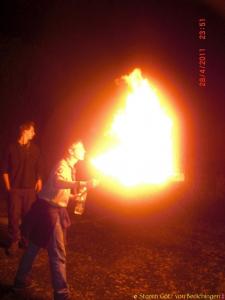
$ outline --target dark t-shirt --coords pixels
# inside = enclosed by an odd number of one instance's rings
[[[41,156],[39,148],[35,144],[31,143],[25,145],[21,145],[17,142],[18,143],[11,144],[7,150],[5,157],[2,164],[2,173],[8,173],[9,175],[10,183],[12,188],[34,188],[36,183],[37,179],[42,178],[42,169]]]

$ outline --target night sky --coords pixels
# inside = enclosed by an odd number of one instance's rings
[[[37,143],[41,145],[46,157],[54,157],[70,138],[81,137],[91,145],[97,139],[101,138],[105,119],[116,104],[116,90],[115,79],[129,73],[136,67],[141,68],[144,74],[148,74],[168,90],[173,97],[177,108],[180,112],[184,126],[183,137],[187,150],[184,155],[190,174],[194,172],[191,168],[210,168],[219,173],[225,164],[225,143],[223,138],[225,127],[224,119],[225,109],[224,89],[225,67],[224,59],[225,47],[225,1],[165,1],[142,0],[122,1],[117,0],[86,1],[29,1],[20,1],[1,1],[0,15],[0,120],[1,124],[0,129],[1,148],[13,138],[18,124],[27,119],[33,119],[38,125]],[[206,87],[199,87],[198,83],[199,73],[198,54],[199,48],[206,48]],[[206,40],[199,40],[198,18],[206,18]]]

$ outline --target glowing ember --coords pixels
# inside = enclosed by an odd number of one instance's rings
[[[176,159],[177,150],[176,135],[173,130],[174,124],[172,117],[169,113],[168,107],[164,104],[154,88],[149,84],[148,80],[142,77],[141,70],[135,69],[130,75],[121,77],[128,84],[129,92],[126,99],[125,107],[118,112],[115,117],[108,133],[108,138],[111,142],[107,144],[105,150],[100,145],[98,153],[92,162],[99,172],[122,183],[124,186],[134,186],[142,184],[161,184],[178,177],[178,163]]]

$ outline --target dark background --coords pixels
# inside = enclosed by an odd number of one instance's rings
[[[41,147],[46,160],[46,168],[49,169],[67,142],[77,137],[83,138],[89,148],[93,146],[96,140],[102,138],[105,121],[117,105],[115,79],[130,72],[137,67],[165,87],[172,97],[182,120],[183,168],[186,178],[194,182],[206,176],[208,182],[215,182],[218,175],[224,173],[224,114],[225,110],[224,99],[224,79],[225,75],[224,60],[224,26],[225,10],[223,1],[155,1],[151,0],[131,1],[86,1],[24,1],[1,1],[0,34],[0,141],[1,150],[15,138],[18,125],[25,120],[30,119],[34,120],[38,126],[36,141]],[[198,85],[199,70],[198,48],[206,48],[206,75],[207,85],[204,89]],[[206,18],[206,40],[199,40],[199,33],[198,18]]]
[[[41,146],[45,158],[46,174],[69,141],[77,137],[83,138],[89,151],[103,135],[106,124],[118,106],[119,89],[114,80],[129,73],[136,67],[141,68],[144,74],[164,88],[171,97],[174,106],[179,114],[182,128],[182,167],[185,174],[185,182],[172,185],[162,193],[153,191],[144,196],[136,195],[136,199],[125,199],[117,194],[115,189],[108,190],[103,186],[89,192],[84,216],[73,215],[74,206],[69,207],[72,223],[68,236],[68,280],[73,299],[133,299],[135,295],[169,293],[219,294],[224,298],[225,284],[224,254],[225,250],[224,202],[225,194],[224,89],[225,67],[224,63],[225,43],[225,9],[224,0],[169,0],[108,0],[20,1],[0,0],[0,149],[1,153],[7,144],[16,138],[16,132],[19,124],[28,119],[34,120],[38,126],[35,142]],[[5,241],[7,230],[7,211],[5,190],[0,185],[0,299],[20,299],[10,290],[21,255],[11,259],[7,258],[1,243]],[[35,283],[30,296],[21,299],[51,299],[52,290],[49,271],[46,267],[47,255],[43,250],[36,261],[32,275]],[[199,71],[198,58],[199,48],[206,48],[206,73],[207,87],[201,88],[198,84]],[[198,18],[206,18],[206,41],[199,40]]]

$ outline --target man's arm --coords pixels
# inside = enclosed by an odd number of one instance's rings
[[[92,188],[96,186],[97,184],[97,180],[81,181],[79,181],[69,180],[65,178],[71,177],[67,174],[69,173],[70,175],[71,170],[66,166],[61,163],[56,170],[55,175],[55,187],[59,189],[67,189],[78,190],[83,187]]]
[[[10,157],[10,148],[9,146],[6,150],[5,148],[3,159],[1,162],[1,171],[0,171],[2,175],[3,179],[4,185],[7,191],[9,191],[11,189],[11,185],[9,175],[9,165]]]
[[[57,188],[64,189],[79,189],[83,187],[86,187],[88,189],[94,188],[98,186],[99,184],[99,180],[95,179],[93,179],[85,181],[69,181],[58,178],[55,183]]]
[[[36,176],[37,178],[35,188],[36,192],[40,192],[42,188],[42,182],[44,170],[43,163],[43,158],[40,150],[37,146],[38,156],[36,166]]]
[[[56,169],[55,174],[54,184],[57,189],[68,189],[75,190],[79,188],[83,183],[83,182],[73,180],[71,174],[71,169],[62,161],[61,161]],[[71,177],[71,181],[70,179]]]
[[[83,187],[87,185],[87,181],[71,181],[65,180],[58,178],[55,180],[55,184],[56,188],[63,189],[77,189],[81,187]]]
[[[57,178],[55,181],[55,187],[59,189],[73,189],[78,187],[79,182],[75,181],[70,181]]]

